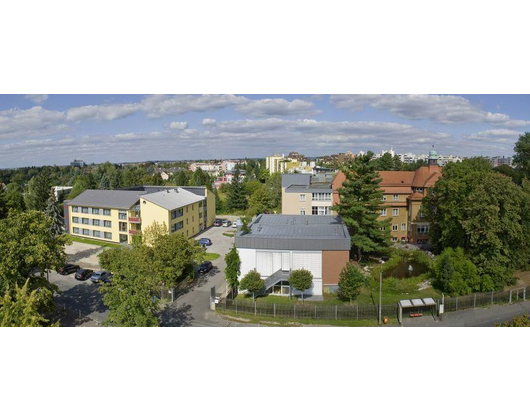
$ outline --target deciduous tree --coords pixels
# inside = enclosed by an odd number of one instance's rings
[[[264,283],[259,273],[255,270],[248,272],[242,279],[240,283],[240,289],[245,290],[250,293],[252,293],[253,299],[255,299],[255,293],[261,291],[264,287]]]
[[[338,295],[341,300],[349,301],[350,303],[358,297],[361,291],[361,288],[365,285],[366,281],[366,277],[349,261],[343,268],[340,273],[339,278],[339,282],[338,284],[339,288]]]
[[[294,288],[300,291],[302,296],[302,300],[304,300],[304,291],[312,287],[313,281],[313,276],[311,272],[305,269],[300,269],[296,270],[293,270],[290,275],[288,280],[290,285]]]
[[[30,291],[29,286],[29,280],[27,280],[21,288],[17,283],[13,295],[8,288],[0,299],[0,327],[38,327],[46,325],[48,321],[39,312],[39,301],[38,296],[39,290],[35,290]]]
[[[225,259],[226,266],[225,273],[226,279],[230,287],[234,288],[238,287],[239,283],[238,279],[241,272],[241,262],[238,251],[235,247],[232,247],[230,251],[226,254]]]

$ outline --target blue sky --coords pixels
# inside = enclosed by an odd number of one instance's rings
[[[530,95],[0,95],[0,168],[36,165],[68,164],[72,159],[82,159],[88,162],[125,162],[129,161],[261,157],[274,153],[287,153],[294,151],[313,156],[349,151],[393,149],[398,152],[426,153],[433,143],[438,153],[466,156],[483,155],[511,155],[519,134],[530,131]]]

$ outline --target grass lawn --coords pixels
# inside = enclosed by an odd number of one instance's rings
[[[94,245],[105,247],[110,247],[119,248],[123,245],[101,241],[90,239],[82,238],[70,235],[67,235],[69,239],[70,239],[75,242],[77,242]]]
[[[208,252],[205,254],[206,260],[213,261],[219,258],[220,256],[220,254],[216,253],[210,253]]]
[[[248,314],[237,313],[233,311],[226,311],[219,307],[216,312],[229,319],[240,322],[246,322],[271,326],[286,327],[296,327],[302,325],[318,325],[331,326],[354,327],[374,327],[378,326],[377,320],[322,320],[281,318],[275,317],[265,317]],[[397,321],[393,319],[389,319],[387,326],[390,325],[397,324]]]
[[[419,298],[425,298],[430,297],[434,299],[441,297],[440,292],[431,287],[426,289],[407,294],[407,293],[398,294],[394,293],[386,293],[383,290],[382,301],[382,305],[391,304],[396,304],[401,300]],[[363,288],[358,298],[351,304],[368,305],[378,304],[379,300],[379,291],[373,292],[367,288]],[[290,299],[284,296],[269,295],[267,296],[260,296],[256,298],[258,302],[282,304],[294,304],[292,303],[302,304],[302,299],[294,296]],[[350,303],[340,300],[335,294],[326,294],[323,301],[306,301],[307,304],[316,305],[346,305]],[[252,301],[252,297],[241,294],[235,298],[241,300]]]
[[[225,232],[221,234],[224,236],[229,237],[234,237],[235,235],[235,233]]]

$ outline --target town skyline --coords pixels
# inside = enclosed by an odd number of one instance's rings
[[[518,136],[530,128],[530,122],[524,118],[530,111],[529,95],[132,95],[0,95],[0,168],[52,165],[65,165],[77,158],[94,164],[108,161],[119,163],[133,162],[257,158],[297,150],[310,157],[329,155],[350,150],[354,152],[371,150],[375,152],[392,148],[399,153],[427,153],[433,143],[439,154],[463,156],[511,156]]]

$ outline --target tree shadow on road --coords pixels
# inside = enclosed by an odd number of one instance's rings
[[[99,286],[91,284],[83,283],[63,292],[56,299],[56,305],[60,315],[60,324],[66,326],[74,326],[79,325],[91,320],[90,315],[95,312],[100,313],[105,313],[108,309],[103,302],[103,298],[99,290]]]
[[[192,306],[188,304],[183,304],[179,306],[176,302],[171,305],[167,305],[160,314],[160,326],[167,327],[188,327],[192,325],[193,317],[191,313]]]
[[[95,255],[100,252],[101,252],[101,248],[96,248],[92,249],[88,249],[76,252],[75,254],[70,254],[68,258],[69,263],[70,262],[78,262],[83,259],[88,258]]]

